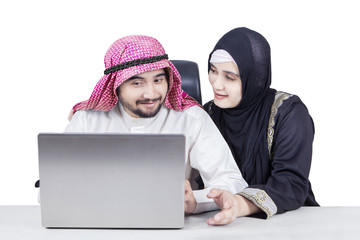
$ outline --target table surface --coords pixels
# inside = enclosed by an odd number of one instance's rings
[[[197,215],[187,216],[185,219],[185,225],[183,229],[173,229],[169,230],[153,229],[48,229],[41,226],[40,211],[40,206],[0,206],[0,239],[16,240],[19,239],[35,240],[50,239],[54,240],[59,239],[63,240],[82,239],[90,240],[93,239],[134,239],[138,240],[145,239],[162,239],[171,240],[182,239],[186,240],[193,239],[204,239],[208,240],[215,239],[289,239],[293,240],[298,239],[360,239],[360,207],[303,207],[297,210],[274,216],[267,220],[249,217],[244,217],[236,219],[233,223],[225,226],[210,226],[206,224],[206,220],[216,212],[210,212]]]

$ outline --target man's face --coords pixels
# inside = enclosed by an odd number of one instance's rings
[[[159,111],[163,102],[164,102],[168,89],[168,83],[166,75],[164,69],[160,69],[141,73],[134,76],[122,83],[119,87],[119,100],[123,107],[126,112],[131,116],[137,118],[150,118],[155,116]]]

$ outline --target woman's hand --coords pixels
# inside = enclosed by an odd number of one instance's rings
[[[217,189],[213,189],[208,193],[207,197],[213,199],[218,206],[222,211],[218,213],[212,218],[208,219],[207,223],[210,225],[223,225],[228,224],[234,221],[237,217],[246,216],[260,211],[260,209],[250,201],[243,197],[239,195],[235,195],[230,192],[223,190]]]

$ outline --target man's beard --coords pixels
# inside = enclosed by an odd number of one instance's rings
[[[162,101],[159,105],[154,111],[150,112],[145,112],[143,111],[139,108],[133,108],[129,103],[125,101],[120,97],[119,96],[119,100],[122,105],[130,111],[136,115],[142,118],[151,118],[156,116],[160,110],[162,105],[164,101]],[[155,99],[151,99],[137,100],[136,102],[136,106],[138,106],[140,104],[152,101],[160,101],[161,99],[161,97]]]

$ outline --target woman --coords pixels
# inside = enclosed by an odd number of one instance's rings
[[[258,33],[246,28],[236,28],[224,35],[218,42],[209,57],[209,79],[214,92],[214,99],[203,106],[215,123],[230,147],[237,164],[249,186],[239,193],[234,195],[222,190],[215,189],[209,193],[208,197],[214,199],[222,211],[207,221],[212,225],[217,225],[230,223],[237,217],[257,213],[261,213],[268,218],[273,215],[296,209],[302,206],[318,206],[311,188],[308,178],[310,169],[312,153],[312,145],[314,134],[314,125],[306,107],[296,95],[280,92],[270,88],[271,80],[271,70],[270,47],[265,38]]]

